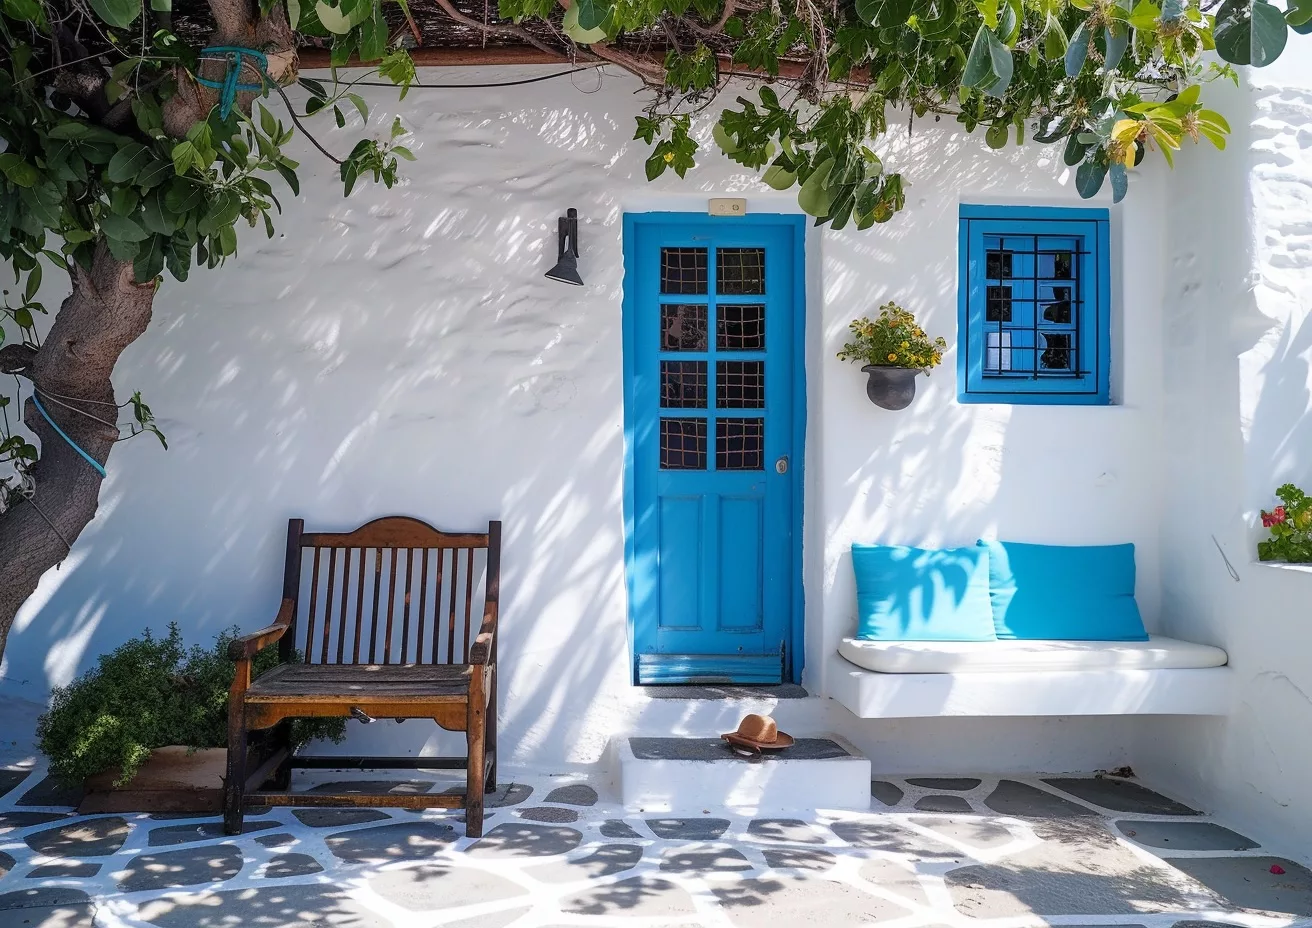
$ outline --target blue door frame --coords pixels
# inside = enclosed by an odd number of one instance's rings
[[[736,682],[761,684],[802,680],[803,644],[802,531],[805,417],[805,216],[756,213],[740,218],[657,212],[624,216],[625,285],[623,302],[626,568],[634,683]],[[761,253],[764,258],[764,294],[730,286],[719,293],[717,261],[724,260],[725,286],[738,265]],[[699,264],[696,285],[662,278],[662,249]],[[734,338],[750,317],[763,322],[764,345]],[[700,332],[700,344],[669,332]]]

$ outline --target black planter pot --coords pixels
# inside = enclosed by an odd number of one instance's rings
[[[879,365],[866,365],[861,370],[868,374],[867,395],[871,402],[880,407],[891,410],[900,410],[909,406],[915,395],[915,378],[922,370]]]

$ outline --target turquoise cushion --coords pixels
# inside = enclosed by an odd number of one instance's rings
[[[1144,641],[1148,639],[1134,595],[1135,583],[1134,545],[1128,544],[1105,546],[1063,546],[981,541],[977,544],[989,552],[990,594],[998,639],[1049,640]]]
[[[856,577],[858,612],[858,638],[866,640],[905,641],[982,641],[995,639],[988,589],[988,553],[979,547],[936,550],[899,546],[852,545],[852,557]]]

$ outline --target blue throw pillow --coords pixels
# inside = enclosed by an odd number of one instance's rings
[[[981,541],[977,544],[989,551],[990,591],[996,633],[998,639],[1053,640],[1139,641],[1149,640],[1135,598],[1134,544],[1103,546],[1064,546]]]
[[[858,638],[865,640],[902,641],[983,641],[996,639],[988,592],[988,551],[978,547],[933,550],[899,546],[852,545],[852,558],[856,576],[858,615]]]

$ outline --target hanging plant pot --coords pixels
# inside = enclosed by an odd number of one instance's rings
[[[915,377],[921,373],[921,369],[886,366],[882,365],[865,365],[861,370],[868,374],[867,395],[871,402],[880,407],[891,410],[901,410],[910,405],[915,395]]]

